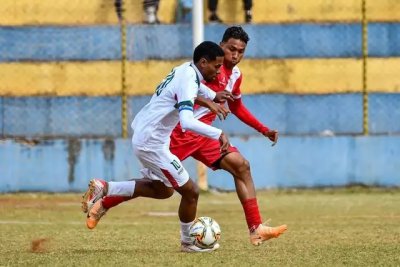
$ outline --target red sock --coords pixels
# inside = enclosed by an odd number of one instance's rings
[[[251,198],[253,199],[248,199],[243,202],[242,203],[248,227],[249,231],[251,232],[255,230],[262,222],[262,220],[259,211],[257,200],[256,198]]]
[[[103,198],[102,202],[102,206],[106,209],[108,209],[118,205],[119,204],[123,202],[131,199],[130,197],[124,196],[107,196]]]

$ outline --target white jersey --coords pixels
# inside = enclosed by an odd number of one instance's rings
[[[199,90],[200,84],[203,79],[202,75],[193,63],[187,62],[173,69],[167,76],[158,86],[155,93],[148,104],[139,111],[131,125],[133,132],[132,141],[134,145],[144,147],[150,147],[169,146],[171,133],[179,121],[183,129],[191,130],[197,133],[217,140],[221,134],[221,130],[196,120],[193,115],[193,109],[194,101],[198,94],[207,95],[211,98],[215,97],[215,93],[208,91],[203,88]]]

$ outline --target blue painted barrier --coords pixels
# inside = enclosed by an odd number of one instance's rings
[[[380,136],[358,137],[351,136],[331,137],[294,137],[282,136],[277,146],[271,147],[270,142],[263,137],[254,137],[248,138],[244,137],[232,137],[231,141],[250,162],[256,188],[338,186],[360,183],[367,185],[392,186],[400,186],[400,136]],[[133,155],[130,140],[126,139],[89,139],[73,140],[60,139],[49,141],[42,141],[37,144],[22,143],[9,140],[0,142],[0,192],[33,191],[63,192],[70,191],[82,191],[86,188],[88,180],[93,177],[100,177],[109,180],[125,180],[140,177],[140,165]],[[211,187],[228,190],[234,190],[234,184],[230,175],[222,171],[215,172],[208,170],[209,183]],[[196,171],[194,161],[190,159],[184,162],[192,178],[196,179]]]
[[[389,94],[371,94],[369,98],[369,122],[370,132],[374,134],[393,134],[400,133],[400,94],[393,93],[393,94],[387,93]]]
[[[250,162],[256,188],[297,187],[340,186],[355,184],[386,186],[400,186],[400,136],[386,136],[354,137],[350,136],[332,137],[287,137],[283,136],[276,147],[271,148],[268,141],[261,137],[255,137],[248,139],[232,138],[231,142],[235,144]],[[209,172],[209,181],[212,186],[225,189],[234,189],[234,184],[230,175],[222,171]]]
[[[3,97],[0,101],[0,127],[2,136],[44,137],[121,137],[121,97],[23,97],[19,98],[11,97]],[[301,95],[275,94],[268,95],[243,95],[243,101],[250,111],[262,122],[271,128],[278,129],[281,133],[291,135],[317,135],[329,133],[340,134],[362,134],[362,94]],[[371,134],[400,134],[400,128],[400,99],[400,94],[369,94],[369,125]],[[214,124],[232,135],[258,135],[253,129],[244,124],[233,115],[223,122],[217,121]],[[128,104],[128,124],[149,100],[150,96],[129,97]],[[132,130],[128,127],[130,134]]]
[[[33,27],[0,27],[0,62],[27,60],[38,61],[77,60],[83,61],[92,60],[116,60],[121,58],[119,26],[53,27]],[[312,58],[361,57],[361,24],[348,23],[338,24],[293,24],[275,25],[271,24],[255,25],[243,25],[251,38],[246,53],[246,57],[251,58]],[[132,60],[192,58],[192,30],[190,25],[184,24],[174,25],[129,25],[128,30],[128,58]],[[398,45],[400,38],[400,23],[369,23],[369,56],[384,57],[394,57],[400,55],[400,49]],[[227,25],[205,25],[205,39],[219,43]]]
[[[374,23],[370,24],[369,23],[368,32],[369,37],[368,42],[368,50],[369,56],[376,57],[386,57],[389,55],[398,57],[400,54],[400,48],[398,44],[400,43],[400,27],[394,23]]]
[[[120,48],[120,35],[118,26],[101,26],[79,27],[30,27],[0,27],[0,61],[19,61],[23,60],[36,61],[78,60],[86,61],[87,60],[107,60],[118,59],[121,57]]]
[[[66,136],[70,137],[77,136],[121,136],[121,101],[120,97],[15,97],[10,98],[4,97],[0,112],[3,114],[3,135],[8,136],[21,136],[25,137],[40,136],[45,137]]]

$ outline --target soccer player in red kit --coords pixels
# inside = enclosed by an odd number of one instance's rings
[[[171,134],[170,151],[182,161],[190,156],[200,161],[214,170],[219,169],[225,170],[232,174],[235,183],[236,191],[243,208],[250,234],[250,242],[254,245],[259,245],[264,241],[277,237],[287,229],[287,225],[283,225],[276,227],[272,227],[262,224],[262,221],[258,206],[255,189],[250,169],[249,163],[240,153],[237,148],[230,146],[226,153],[221,153],[219,141],[188,131],[183,131],[179,124],[178,124]],[[224,34],[220,45],[225,53],[223,66],[220,68],[220,72],[213,81],[204,84],[216,92],[225,90],[231,93],[233,97],[232,101],[227,101],[230,111],[243,122],[255,129],[274,143],[276,143],[278,138],[278,132],[270,129],[255,118],[242,102],[240,86],[242,81],[242,74],[237,66],[243,57],[249,38],[246,32],[239,26],[234,26],[227,29]],[[217,116],[206,108],[197,106],[194,113],[195,118],[207,124],[211,125]]]

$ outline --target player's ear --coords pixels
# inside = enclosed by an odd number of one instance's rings
[[[201,66],[204,67],[206,66],[208,62],[207,59],[203,58],[201,58],[199,63],[200,63]]]

